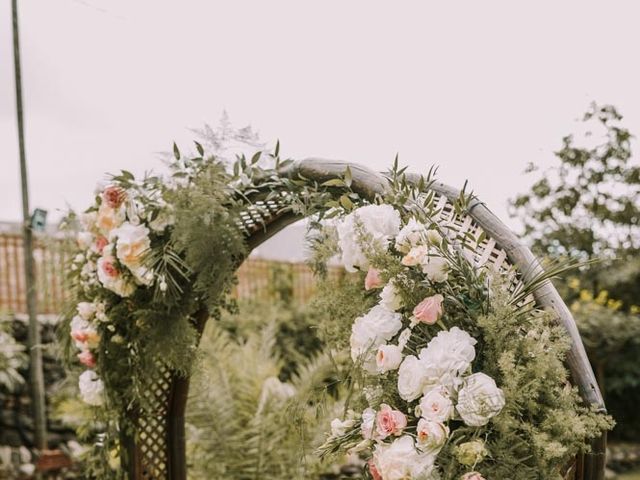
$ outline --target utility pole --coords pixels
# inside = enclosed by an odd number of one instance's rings
[[[32,407],[35,430],[35,447],[41,452],[47,448],[45,403],[41,337],[37,316],[37,303],[35,285],[35,275],[33,255],[33,235],[30,210],[25,149],[21,75],[18,22],[17,0],[12,0],[14,63],[19,149],[22,194],[23,226],[23,251],[28,314],[29,320],[28,335],[30,366],[30,384],[32,392]]]

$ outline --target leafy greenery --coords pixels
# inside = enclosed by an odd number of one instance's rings
[[[12,319],[10,316],[0,312],[0,388],[12,391],[17,387],[25,382],[23,378],[18,371],[26,365],[27,359],[24,346],[17,342],[12,335]]]
[[[201,343],[202,358],[192,378],[192,387],[187,411],[188,453],[191,460],[190,477],[206,479],[256,479],[317,478],[318,473],[326,469],[312,454],[322,439],[320,432],[330,415],[334,415],[338,404],[332,395],[328,395],[328,387],[336,375],[335,365],[328,354],[303,352],[282,344],[278,334],[290,318],[283,307],[265,310],[264,323],[250,320],[257,314],[252,305],[248,311],[241,307],[240,315],[232,317],[241,325],[234,338],[226,329],[228,322],[209,322]],[[274,322],[273,313],[285,313],[284,319],[276,315],[279,326]],[[284,383],[278,378],[284,375],[288,378]],[[293,359],[296,368],[290,368]]]
[[[525,234],[538,254],[554,257],[571,257],[598,261],[582,268],[573,279],[564,276],[558,287],[568,303],[574,305],[574,313],[609,410],[618,421],[613,437],[635,439],[640,428],[640,416],[632,399],[640,397],[640,375],[632,365],[636,363],[640,352],[636,343],[640,292],[640,167],[632,155],[632,135],[622,124],[622,117],[614,106],[593,104],[583,118],[584,132],[580,135],[569,135],[563,138],[562,147],[556,154],[557,164],[547,171],[539,173],[530,191],[516,197],[512,202],[512,213],[523,222]],[[578,284],[579,288],[569,288],[570,284]],[[536,172],[532,165],[528,170]]]

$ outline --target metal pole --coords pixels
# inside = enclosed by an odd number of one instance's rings
[[[35,285],[35,275],[33,255],[33,236],[30,218],[29,200],[24,132],[21,74],[19,44],[18,23],[17,0],[12,0],[13,28],[14,63],[19,147],[22,195],[24,254],[25,281],[27,292],[27,307],[29,319],[28,338],[30,362],[30,384],[32,391],[32,407],[35,429],[35,447],[41,451],[47,449],[44,383],[42,360],[42,349],[39,326],[37,319],[37,305]]]

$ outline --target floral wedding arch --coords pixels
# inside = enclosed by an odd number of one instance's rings
[[[366,475],[377,480],[457,478],[472,480],[505,478],[522,463],[522,471],[554,472],[552,478],[603,479],[607,419],[603,401],[572,316],[532,253],[477,199],[426,177],[408,174],[396,164],[384,176],[354,164],[315,159],[280,161],[278,146],[273,154],[257,153],[250,159],[241,156],[232,166],[205,156],[204,148],[196,142],[197,155],[186,159],[175,146],[170,177],[137,179],[125,170],[97,194],[93,205],[75,220],[81,224],[77,252],[69,272],[75,295],[63,332],[71,365],[87,367],[78,379],[82,399],[93,407],[94,417],[85,432],[92,433],[95,453],[89,466],[93,477],[180,480],[186,478],[185,411],[192,363],[205,322],[226,308],[236,269],[252,250],[286,226],[304,217],[332,220],[310,223],[319,230],[314,240],[324,254],[338,254],[347,270],[359,272],[372,308],[354,320],[351,338],[351,356],[364,381],[353,409],[335,421],[319,455],[355,450],[369,462]],[[537,375],[534,387],[526,387],[521,376]],[[114,471],[110,451],[118,455],[122,468]],[[538,395],[532,405],[522,395]]]

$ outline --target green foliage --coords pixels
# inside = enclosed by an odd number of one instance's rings
[[[10,316],[0,312],[0,388],[12,391],[17,387],[25,382],[23,378],[18,371],[26,366],[27,361],[27,357],[24,346],[16,342],[12,334],[12,320]]]
[[[326,355],[319,355],[298,364],[297,372],[289,382],[283,383],[278,378],[284,366],[277,348],[277,335],[273,324],[261,329],[249,329],[245,339],[233,339],[218,322],[210,322],[204,334],[201,346],[203,360],[194,374],[188,408],[188,453],[193,462],[190,467],[190,478],[214,479],[257,479],[312,478],[323,467],[310,455],[319,442],[318,425],[326,422],[323,410],[333,413],[332,398],[325,394],[325,381],[334,375],[334,365]]]
[[[537,253],[554,257],[573,257],[599,260],[579,270],[579,288],[566,288],[571,280],[564,276],[565,282],[558,282],[559,289],[567,302],[578,307],[574,312],[608,407],[619,423],[612,434],[625,438],[636,438],[640,428],[640,417],[632,399],[640,397],[640,376],[631,365],[637,363],[639,353],[635,341],[640,284],[640,167],[632,156],[632,134],[621,125],[622,117],[613,106],[593,104],[583,118],[586,133],[583,137],[572,135],[564,137],[562,147],[556,154],[558,161],[554,167],[540,174],[529,192],[519,195],[511,202],[513,214],[523,222],[526,234]],[[596,299],[604,293],[619,304],[615,311],[604,305],[586,305],[584,298]]]
[[[492,298],[491,312],[478,318],[484,344],[482,369],[498,380],[508,402],[501,413],[491,421],[495,435],[489,433],[487,446],[492,455],[491,462],[483,462],[483,472],[487,478],[533,479],[537,478],[560,479],[560,470],[566,463],[568,456],[585,449],[585,440],[598,436],[601,431],[610,428],[610,420],[583,406],[576,388],[569,385],[568,372],[563,362],[570,343],[561,327],[554,324],[551,315],[531,310],[514,314],[507,291],[503,291]]]

